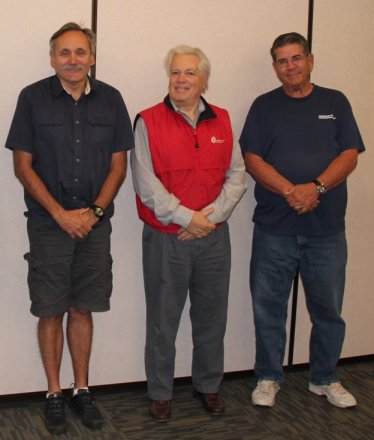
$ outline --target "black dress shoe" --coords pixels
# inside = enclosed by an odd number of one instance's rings
[[[225,410],[225,406],[223,402],[218,393],[203,393],[196,391],[195,390],[195,395],[201,400],[207,412],[212,415],[219,415],[223,414]]]
[[[170,419],[171,413],[171,401],[169,400],[152,400],[149,408],[149,412],[152,417],[156,420],[160,422],[162,422],[166,421]]]

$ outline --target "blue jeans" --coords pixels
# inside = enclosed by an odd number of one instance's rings
[[[312,325],[309,350],[310,362],[310,381],[316,385],[328,384],[337,380],[336,365],[340,356],[345,334],[345,324],[341,316],[345,279],[345,270],[347,259],[347,246],[344,232],[325,236],[308,236],[274,235],[263,232],[256,224],[253,235],[253,245],[250,270],[250,282],[256,333],[256,351],[255,374],[258,379],[266,379],[281,382],[283,378],[283,364],[286,341],[286,328],[288,301],[293,280],[298,267],[306,295],[306,302]]]

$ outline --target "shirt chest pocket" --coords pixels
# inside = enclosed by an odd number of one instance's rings
[[[87,114],[88,128],[88,136],[90,144],[98,146],[105,144],[106,147],[111,146],[113,142],[114,136],[114,121],[113,117],[109,114]]]
[[[37,144],[42,146],[46,145],[49,147],[53,145],[59,145],[63,143],[66,135],[65,124],[65,119],[62,113],[51,114],[45,113],[41,113],[36,115],[36,130]]]

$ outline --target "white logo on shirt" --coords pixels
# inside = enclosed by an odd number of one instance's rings
[[[224,143],[225,141],[226,140],[218,139],[214,136],[211,137],[211,142],[214,143]]]
[[[336,117],[332,114],[328,114],[330,115],[318,115],[318,118],[321,119],[325,120],[330,119],[336,120]]]

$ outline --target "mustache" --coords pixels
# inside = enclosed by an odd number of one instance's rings
[[[62,68],[62,70],[67,71],[79,71],[84,69],[84,66],[81,64],[67,64],[69,65],[64,65]]]

